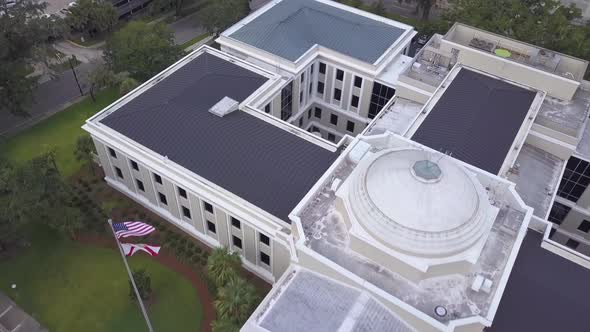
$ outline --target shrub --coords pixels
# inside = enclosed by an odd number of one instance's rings
[[[151,285],[151,278],[143,268],[132,273],[134,279],[140,296],[142,300],[146,300],[150,298],[152,292]],[[129,286],[130,290],[129,295],[132,300],[136,300],[136,295],[132,284],[129,280]]]

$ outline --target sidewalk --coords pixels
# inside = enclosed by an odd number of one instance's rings
[[[0,293],[0,331],[17,332],[48,332],[48,330],[44,328],[32,317],[19,308],[12,300],[2,293]]]

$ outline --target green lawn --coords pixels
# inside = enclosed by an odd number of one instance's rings
[[[111,103],[118,98],[118,89],[107,89],[97,94],[97,100],[94,104],[89,96],[82,101],[22,132],[4,142],[0,143],[0,154],[17,163],[21,163],[41,154],[51,148],[55,149],[57,156],[58,165],[62,173],[66,176],[73,174],[79,169],[81,165],[75,158],[73,153],[77,137],[83,134],[83,130],[80,127],[84,124],[85,120]]]
[[[35,317],[51,331],[76,332],[147,331],[138,306],[128,298],[129,289],[127,275],[119,253],[114,250],[85,245],[62,239],[49,231],[40,227],[32,238],[32,246],[14,259],[0,262],[0,290],[11,297],[29,313]],[[197,331],[202,321],[202,308],[195,291],[189,281],[140,253],[128,260],[133,268],[145,268],[150,276],[155,297],[155,301],[149,309],[151,320],[155,331]],[[9,288],[12,283],[18,284],[16,290]]]

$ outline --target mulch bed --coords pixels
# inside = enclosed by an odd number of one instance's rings
[[[159,255],[152,258],[156,261],[183,276],[190,281],[196,291],[198,297],[202,304],[203,312],[203,319],[200,328],[196,331],[211,332],[211,324],[215,319],[216,315],[213,305],[214,300],[209,291],[205,282],[194,270],[181,262],[174,256],[167,253],[165,248],[162,248]],[[117,246],[113,238],[106,235],[96,234],[80,234],[76,240],[80,243],[118,250]]]

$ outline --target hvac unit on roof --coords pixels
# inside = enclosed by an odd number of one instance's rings
[[[220,117],[222,117],[232,112],[237,110],[240,103],[236,101],[229,97],[225,96],[218,102],[209,109],[209,112]]]

